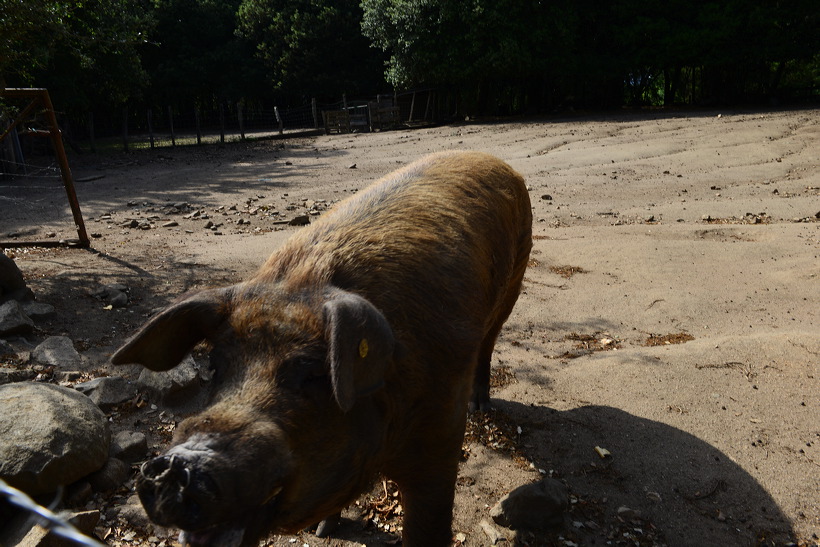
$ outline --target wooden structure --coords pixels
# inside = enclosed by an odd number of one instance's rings
[[[13,99],[24,99],[29,101],[28,105],[23,109],[17,117],[0,135],[0,143],[17,128],[20,124],[34,114],[43,113],[49,130],[31,130],[26,133],[50,138],[60,169],[63,183],[71,210],[78,235],[78,240],[68,242],[70,246],[88,247],[90,243],[85,227],[62,140],[62,135],[58,126],[54,109],[47,90],[40,88],[6,88],[0,90],[0,96]],[[25,242],[18,241],[6,242],[0,241],[0,248],[30,246],[59,246],[65,244],[53,241]]]
[[[372,101],[368,104],[370,117],[370,131],[394,128],[401,124],[401,117],[399,107],[395,105],[392,97],[385,97],[379,96],[376,101]]]
[[[322,113],[324,120],[325,132],[326,134],[335,133],[347,133],[351,132],[350,115],[347,110],[331,110],[329,111],[323,111]]]

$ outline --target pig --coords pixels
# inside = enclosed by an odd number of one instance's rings
[[[532,212],[524,179],[502,160],[478,152],[436,153],[407,165],[334,206],[328,213],[287,240],[250,279],[237,284],[188,294],[154,316],[111,357],[114,364],[140,364],[156,372],[175,367],[197,343],[206,342],[214,372],[214,392],[207,407],[178,424],[169,451],[142,464],[136,487],[145,511],[156,524],[180,529],[183,545],[253,546],[270,533],[294,533],[338,512],[369,487],[379,474],[397,483],[403,506],[403,543],[408,546],[449,546],[456,479],[468,409],[489,409],[490,362],[496,340],[519,295],[532,244]]]

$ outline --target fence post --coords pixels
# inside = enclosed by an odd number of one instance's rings
[[[279,134],[282,135],[283,133],[283,122],[281,117],[279,113],[278,106],[274,106],[274,111],[276,119],[278,124]]]
[[[342,96],[343,109],[347,110],[348,106],[347,102],[346,93]]]
[[[125,153],[129,152],[128,151],[128,110],[127,106],[123,108],[122,134],[123,149]]]
[[[175,136],[173,120],[173,111],[171,106],[169,105],[167,109],[169,121],[169,127],[170,127],[172,147],[175,147],[176,143],[175,142]]]
[[[314,129],[318,129],[319,127],[319,123],[317,106],[317,102],[315,98],[312,98],[311,105],[312,103],[312,111],[314,122]]]
[[[150,147],[152,149],[154,149],[155,145],[153,129],[152,116],[152,109],[148,107],[147,114],[147,121],[149,133]]]
[[[92,153],[96,153],[95,138],[94,122],[94,118],[93,111],[90,111],[88,115],[89,132],[90,140],[90,145]]]
[[[237,112],[240,132],[241,140],[245,140],[244,121],[243,117],[242,100],[237,103]]]
[[[195,121],[197,140],[197,145],[202,145],[202,138],[200,122],[200,115],[198,106],[195,105],[195,111],[194,113],[195,117]]]
[[[219,106],[220,128],[220,143],[224,144],[225,140],[225,123],[224,102],[220,100]]]

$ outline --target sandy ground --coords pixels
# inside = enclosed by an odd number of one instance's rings
[[[456,541],[470,546],[491,543],[480,523],[503,493],[546,474],[567,483],[573,500],[563,528],[535,536],[520,534],[516,541],[533,545],[817,545],[820,532],[820,110],[789,111],[640,112],[496,122],[470,122],[424,129],[260,141],[202,148],[167,149],[104,157],[74,156],[71,162],[93,249],[9,249],[40,300],[57,306],[57,317],[43,324],[37,335],[67,334],[79,343],[91,373],[112,372],[106,357],[153,310],[187,289],[235,282],[253,271],[289,235],[300,229],[274,222],[342,198],[408,161],[433,151],[474,148],[504,158],[528,180],[534,211],[534,248],[522,295],[496,347],[494,414],[477,419],[460,474],[454,519]],[[72,236],[64,195],[34,181],[0,182],[0,234],[31,240]],[[378,486],[348,512],[336,539],[318,540],[309,533],[270,540],[270,545],[390,544],[399,521]],[[124,310],[108,310],[88,292],[111,281],[128,285],[133,303]],[[151,230],[127,228],[129,220],[150,221]],[[131,427],[134,415],[122,415],[122,427]],[[379,514],[381,528],[364,518]],[[178,215],[168,205],[187,204]],[[186,218],[198,210],[211,218]],[[596,445],[612,455],[601,459]],[[205,230],[208,220],[223,226]],[[151,438],[160,450],[163,438]]]

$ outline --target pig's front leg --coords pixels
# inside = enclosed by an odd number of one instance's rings
[[[400,490],[404,513],[403,520],[402,544],[406,547],[442,547],[452,545],[452,530],[451,526],[457,471],[457,458],[452,465],[438,461],[405,480],[394,479]]]

